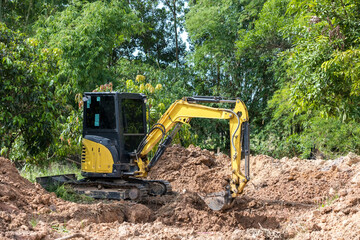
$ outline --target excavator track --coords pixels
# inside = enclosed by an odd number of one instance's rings
[[[151,187],[150,186],[151,190],[150,195],[156,196],[160,195],[171,194],[172,192],[172,188],[169,182],[165,180],[145,180]]]
[[[102,179],[86,179],[77,180],[74,174],[69,174],[67,175],[62,175],[43,177],[37,178],[36,181],[46,189],[48,187],[52,185],[61,185],[65,184],[69,185],[79,194],[83,194],[98,199],[123,200],[128,200],[139,201],[148,196],[158,196],[172,193],[172,189],[170,183],[164,180],[147,180],[134,178],[130,177],[125,179],[108,179],[105,181]]]
[[[103,181],[104,180],[90,180],[86,179],[85,181],[83,180],[66,183],[69,185],[78,193],[87,195],[96,199],[107,199],[118,200],[125,199],[137,201],[135,200],[141,200],[144,196],[148,195],[148,189],[144,186],[140,184],[129,183],[123,182],[120,183]]]

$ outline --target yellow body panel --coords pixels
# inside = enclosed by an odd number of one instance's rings
[[[113,171],[113,167],[114,161],[111,152],[103,145],[87,139],[82,139],[83,147],[81,166],[81,170],[84,172],[99,173],[112,173]]]

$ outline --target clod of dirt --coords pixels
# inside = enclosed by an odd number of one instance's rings
[[[143,223],[151,221],[153,216],[153,212],[147,207],[143,205],[139,204],[134,204],[136,205],[126,207],[128,208],[126,210],[127,219],[126,217],[127,222],[136,223]]]
[[[350,152],[345,158],[344,156],[344,161],[347,165],[351,166],[359,162],[360,162],[360,156],[358,156],[355,154]]]

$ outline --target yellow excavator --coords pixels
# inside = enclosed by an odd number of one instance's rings
[[[82,151],[81,162],[81,173],[84,178],[79,180],[72,174],[37,178],[38,182],[45,187],[54,184],[69,184],[79,193],[88,195],[95,198],[110,199],[121,199],[140,200],[144,197],[162,195],[171,193],[171,185],[166,180],[150,180],[146,179],[148,173],[158,161],[176,134],[183,124],[188,125],[192,118],[222,119],[229,120],[230,136],[231,177],[229,184],[223,192],[208,194],[202,198],[209,207],[214,210],[226,209],[232,202],[234,198],[241,194],[246,184],[249,180],[249,120],[247,108],[240,99],[225,99],[221,97],[203,96],[186,97],[173,103],[151,129],[147,132],[146,109],[147,98],[144,94],[109,92],[85,92],[83,98],[84,106]],[[216,108],[207,106],[200,103],[230,103],[235,105],[233,109]],[[158,146],[152,158],[148,159],[149,152]],[[241,159],[245,160],[243,168],[244,173],[240,170]]]

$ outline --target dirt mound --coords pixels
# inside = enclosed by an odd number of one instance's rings
[[[191,146],[187,149],[177,146],[173,146],[165,152],[164,156],[150,174],[150,178],[165,179],[170,181],[174,189],[182,193],[171,201],[156,211],[157,220],[161,221],[164,225],[182,227],[191,226],[197,231],[215,231],[228,232],[234,229],[243,231],[248,229],[267,230],[279,237],[286,238],[293,235],[286,227],[286,223],[292,219],[302,216],[304,212],[308,213],[320,206],[326,201],[333,198],[346,187],[350,181],[359,181],[360,177],[353,165],[360,162],[360,157],[353,154],[334,160],[302,160],[298,158],[291,158],[276,159],[263,155],[251,156],[251,181],[245,188],[244,194],[237,199],[232,208],[222,212],[213,212],[206,207],[195,192],[211,192],[223,190],[230,172],[230,159],[225,155],[217,155],[206,150]]]
[[[25,228],[29,228],[32,214],[44,206],[52,204],[57,201],[55,196],[47,193],[39,186],[33,184],[20,176],[16,167],[8,160],[0,157],[0,231],[4,232],[5,231],[16,229],[22,226]]]
[[[360,234],[360,157],[352,154],[332,160],[303,160],[296,158],[275,159],[264,155],[251,156],[251,180],[245,188],[244,193],[235,200],[232,208],[219,212],[211,211],[197,194],[222,191],[230,175],[230,160],[225,154],[218,154],[192,146],[186,149],[176,145],[169,148],[148,176],[152,179],[164,179],[169,180],[176,194],[144,199],[142,203],[118,201],[97,202],[92,204],[77,204],[64,201],[45,191],[39,185],[31,183],[20,176],[12,163],[8,160],[0,158],[0,239],[52,239],[65,236],[78,236],[78,239],[206,239],[283,239],[289,238],[302,239],[357,239]]]
[[[43,189],[40,185],[32,183],[20,176],[19,172],[11,161],[4,158],[0,158],[0,238],[4,237],[11,238],[21,238],[25,236],[33,236],[28,239],[40,239],[48,235],[54,236],[58,235],[58,227],[69,221],[81,223],[82,227],[92,223],[100,223],[121,222],[126,221],[135,223],[151,221],[152,211],[147,207],[140,204],[124,202],[115,202],[108,204],[99,203],[93,204],[77,204],[64,201],[56,197],[54,193],[50,194]]]
[[[304,213],[298,217],[292,219],[286,227],[292,237],[296,239],[359,239],[360,233],[360,156],[350,153],[347,156],[326,162],[321,169],[326,170],[330,168],[338,171],[347,172],[350,176],[342,187],[338,188],[330,188],[327,198],[310,211]]]
[[[329,191],[338,191],[348,182],[352,174],[352,171],[344,171],[338,166],[334,165],[325,169],[326,162],[322,160],[315,161],[303,160],[296,158],[290,159],[286,158],[280,159],[274,159],[267,156],[260,155],[251,158],[251,163],[252,179],[250,183],[245,189],[245,193],[257,199],[279,200],[283,201],[312,204],[320,202],[329,196]],[[327,164],[331,163],[330,160]]]
[[[262,227],[270,229],[277,229],[279,226],[279,222],[276,216],[270,217],[263,213],[255,210],[252,200],[247,198],[237,199],[232,208],[225,211],[212,211],[206,206],[198,195],[198,194],[189,192],[178,196],[170,203],[164,206],[157,211],[156,214],[157,219],[166,225],[183,227],[188,226],[192,226],[197,231],[216,231],[227,232],[237,228],[243,230],[250,228],[260,228]]]
[[[199,147],[195,147],[191,145],[187,148],[176,145],[169,147],[149,174],[149,178],[154,179],[163,179],[167,180],[171,183],[173,190],[181,192],[185,190],[196,192],[209,193],[214,192],[223,191],[225,186],[228,184],[227,179],[230,178],[230,161],[229,157],[223,154],[215,155],[215,153],[205,149],[203,150]]]

